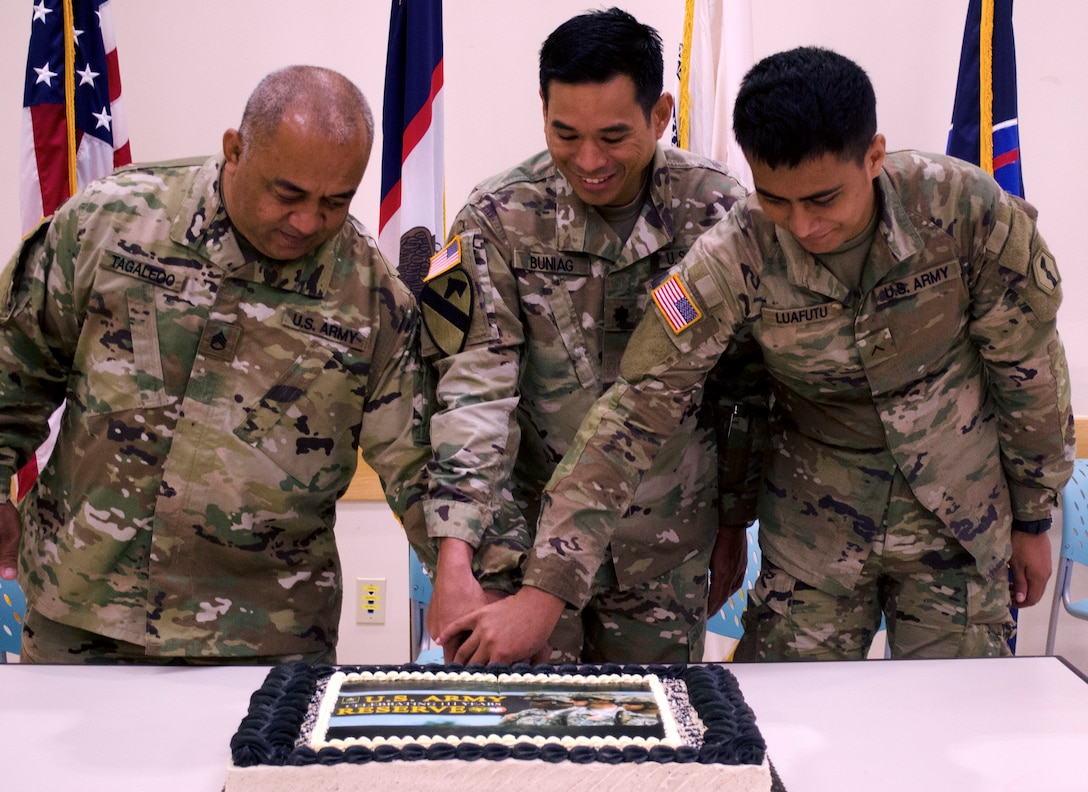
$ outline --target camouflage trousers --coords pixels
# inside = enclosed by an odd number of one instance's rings
[[[672,663],[698,662],[702,659],[707,615],[708,569],[711,548],[707,547],[693,558],[663,575],[637,587],[620,590],[611,558],[601,566],[594,580],[591,598],[582,612],[566,609],[549,640],[552,651],[549,661],[553,663],[565,662]]]
[[[335,650],[288,656],[257,655],[241,657],[198,656],[187,657],[146,655],[144,646],[118,640],[47,619],[28,608],[25,615],[20,656],[20,663],[49,664],[136,664],[161,665],[269,665],[296,660],[311,663],[335,663]]]
[[[877,536],[852,594],[841,596],[827,594],[790,575],[764,557],[760,576],[753,588],[743,618],[744,632],[733,658],[738,661],[825,660],[864,659],[884,615],[890,652],[892,658],[936,658],[1008,656],[1015,625],[1010,612],[1009,580],[1004,574],[988,578],[980,573],[973,558],[934,515],[919,504],[900,475],[896,475],[882,534]]]

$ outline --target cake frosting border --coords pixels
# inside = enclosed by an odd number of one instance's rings
[[[232,760],[237,767],[280,766],[457,759],[470,761],[478,759],[500,761],[508,758],[584,764],[594,762],[613,764],[643,761],[735,765],[760,765],[765,761],[766,745],[733,674],[720,665],[547,665],[535,666],[411,664],[400,666],[338,666],[295,663],[272,667],[261,687],[252,694],[248,711],[231,741]],[[446,743],[363,746],[310,748],[296,743],[318,681],[335,673],[389,673],[393,672],[515,674],[560,674],[565,676],[646,675],[683,680],[688,689],[688,700],[705,726],[701,747],[659,745],[648,748],[638,745],[593,747],[585,745],[569,747],[551,741],[540,745],[529,742],[479,744],[463,742],[456,746]]]

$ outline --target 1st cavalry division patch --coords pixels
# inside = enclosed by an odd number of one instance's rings
[[[422,288],[420,299],[423,324],[432,342],[446,355],[456,354],[464,349],[473,314],[474,296],[472,280],[460,265],[461,261],[460,238],[456,237],[433,257]]]

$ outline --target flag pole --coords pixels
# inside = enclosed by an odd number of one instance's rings
[[[63,0],[64,77],[66,117],[69,121],[66,125],[67,145],[68,196],[75,195],[78,189],[77,160],[75,118],[75,64],[74,13],[71,0]]]
[[[686,150],[690,150],[690,115],[692,111],[692,105],[690,83],[691,61],[695,9],[693,0],[686,0],[682,43],[680,51],[679,78],[676,119],[677,146]]]
[[[993,127],[993,45],[994,23],[994,0],[982,0],[980,16],[979,58],[980,68],[979,84],[980,88],[980,130],[991,130],[990,134],[980,134],[980,165],[989,175],[994,176],[993,147],[992,131]]]

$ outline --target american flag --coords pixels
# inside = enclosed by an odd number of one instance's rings
[[[52,214],[78,187],[112,172],[115,167],[132,162],[121,100],[121,88],[110,0],[34,0],[23,103],[21,197],[24,232],[30,230],[44,216]]]
[[[32,12],[23,105],[20,187],[23,231],[28,232],[82,186],[113,171],[115,167],[132,162],[121,98],[121,88],[110,0],[35,0]],[[50,419],[51,431],[49,439],[16,475],[16,494],[20,499],[34,482],[51,453],[61,410]]]
[[[461,260],[460,245],[460,237],[455,237],[431,258],[429,268],[424,281],[429,280],[437,276],[459,264]]]
[[[674,333],[679,333],[696,322],[702,317],[700,312],[693,302],[679,278],[676,274],[672,274],[663,282],[652,290],[653,298],[668,322]]]

